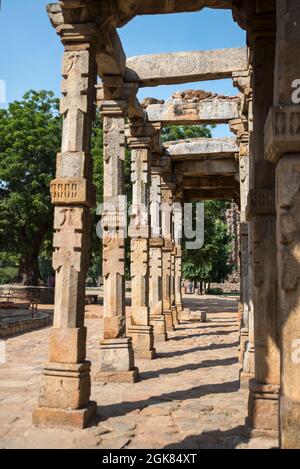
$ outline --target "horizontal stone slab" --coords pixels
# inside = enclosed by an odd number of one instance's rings
[[[239,171],[238,162],[233,159],[223,158],[224,159],[202,160],[191,160],[174,162],[173,165],[175,175],[190,176],[223,176],[230,175],[234,176],[238,175]]]
[[[141,87],[150,86],[155,86],[163,84],[177,84],[189,82],[203,81],[227,78],[231,78],[233,72],[244,71],[248,69],[248,54],[246,48],[231,48],[226,49],[203,51],[181,52],[161,54],[145,55],[133,57],[128,59],[126,64],[125,81],[130,82],[138,82]]]
[[[196,190],[184,190],[184,200],[189,202],[201,200],[234,200],[238,196],[238,192],[232,189],[227,189],[203,190],[200,188]]]
[[[164,103],[151,104],[146,107],[149,122],[161,122],[166,125],[174,124],[179,125],[208,124],[212,124],[216,123],[220,124],[229,123],[231,120],[239,118],[240,101],[239,97],[226,97],[215,95],[210,96],[204,99],[198,98],[196,92],[193,97],[185,99],[184,97],[176,98],[172,98]]]
[[[204,190],[227,189],[234,189],[238,187],[238,182],[231,176],[223,176],[225,177],[219,176],[218,177],[212,176],[205,177],[184,177],[179,185],[184,189],[200,189]]]
[[[135,0],[119,0],[118,5],[118,12],[117,19],[119,27],[123,26],[135,16],[141,15],[165,14],[187,12],[194,12],[199,11],[206,7],[215,8],[228,9],[232,7],[232,0],[192,0],[194,1],[180,0],[173,1],[167,0],[149,0],[145,1]]]
[[[221,157],[233,158],[235,154],[239,152],[239,148],[235,137],[228,137],[224,138],[201,138],[184,140],[172,142],[166,142],[164,145],[164,154],[172,158],[172,160],[200,159],[212,157],[218,158]]]

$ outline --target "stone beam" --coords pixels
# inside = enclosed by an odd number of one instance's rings
[[[201,138],[170,142],[166,142],[164,145],[164,154],[170,157],[174,160],[200,159],[211,158],[234,158],[234,155],[239,152],[236,138],[227,137],[229,138]]]
[[[236,198],[238,194],[233,190],[231,189],[220,189],[210,190],[196,189],[198,190],[192,189],[194,190],[184,190],[183,194],[185,202],[186,201],[211,200],[232,200]]]
[[[188,90],[189,91],[176,93],[167,102],[152,102],[156,100],[146,99],[143,104],[146,110],[149,122],[160,122],[166,125],[172,125],[215,124],[226,124],[230,121],[240,117],[240,99],[238,96],[234,97],[226,97],[202,91],[198,91]]]
[[[238,162],[233,159],[224,158],[222,159],[218,159],[208,160],[210,159],[194,161],[196,160],[191,160],[174,162],[173,165],[175,175],[180,175],[184,177],[191,176],[231,176],[235,177],[239,173],[239,169]]]
[[[184,189],[197,189],[195,190],[201,189],[205,190],[226,189],[237,189],[238,185],[237,181],[231,176],[219,177],[212,176],[208,177],[184,177],[179,185]]]
[[[248,55],[246,47],[204,51],[181,52],[162,54],[145,55],[133,57],[127,60],[127,68],[125,74],[125,81],[130,82],[138,82],[141,87],[150,86],[155,86],[165,84],[178,84],[182,83],[212,80],[226,78],[231,78],[233,73],[248,70]]]
[[[199,11],[206,7],[213,8],[227,9],[231,8],[232,0],[195,0],[191,1],[181,0],[142,0],[116,0],[115,3],[118,9],[118,14],[119,22],[118,26],[122,26],[132,19],[136,15],[170,14],[172,13],[191,12]]]

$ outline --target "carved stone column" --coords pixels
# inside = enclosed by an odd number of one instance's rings
[[[172,212],[173,198],[174,184],[165,179],[164,178],[162,185],[162,235],[164,242],[162,249],[163,265],[163,313],[165,317],[167,331],[174,331],[174,324],[172,312],[171,293],[172,260],[172,254],[174,245],[172,239]]]
[[[175,201],[173,208],[174,220],[174,231],[175,253],[175,303],[177,314],[177,319],[180,321],[181,312],[183,311],[182,294],[181,286],[182,274],[182,249],[181,245],[182,235],[183,211],[182,204],[182,193],[180,193],[180,198],[177,193]]]
[[[300,46],[300,3],[285,0],[277,1],[277,23],[275,85],[274,106],[270,111],[265,129],[266,135],[265,140],[267,156],[274,163],[278,162],[276,172],[277,249],[278,269],[281,370],[279,423],[280,445],[282,449],[300,449],[300,443],[300,281],[300,217],[300,110],[299,99],[300,57],[296,52]]]
[[[131,149],[132,171],[131,175],[132,187],[133,192],[131,221],[129,232],[131,239],[131,287],[132,295],[131,318],[131,323],[128,333],[132,337],[133,345],[136,357],[153,359],[155,356],[153,326],[150,323],[149,296],[149,239],[150,235],[149,222],[149,197],[150,175],[152,140],[151,136],[147,136],[147,127],[142,124],[132,122],[128,127],[127,132],[127,142]]]
[[[154,335],[155,342],[166,341],[167,339],[165,318],[163,314],[162,293],[162,250],[163,240],[161,236],[161,179],[160,154],[152,155],[151,175],[150,198],[151,235],[149,246],[149,263],[150,267],[149,276],[149,295],[150,317],[150,324],[153,325]]]
[[[178,318],[177,309],[175,301],[175,274],[176,254],[176,249],[174,239],[173,240],[173,249],[171,253],[171,281],[170,290],[171,308],[173,320],[173,323],[174,327],[179,324]]]
[[[85,297],[85,280],[89,259],[90,229],[90,207],[95,204],[95,191],[92,182],[92,165],[90,155],[90,127],[94,114],[96,71],[95,53],[91,36],[85,38],[83,29],[80,30],[80,41],[76,34],[76,27],[68,36],[68,31],[62,36],[65,47],[62,69],[63,78],[62,89],[63,96],[60,107],[63,118],[62,150],[57,159],[56,178],[51,184],[52,202],[55,206],[54,220],[53,259],[53,267],[56,273],[54,320],[49,339],[49,357],[43,371],[42,384],[39,400],[39,406],[33,413],[33,424],[40,426],[64,426],[84,428],[96,413],[96,403],[90,401],[90,362],[86,361],[86,329],[84,325]],[[76,37],[79,42],[72,44]]]
[[[249,383],[250,390],[248,412],[250,426],[259,433],[265,433],[276,434],[278,417],[279,366],[277,295],[276,231],[275,194],[275,166],[265,160],[264,143],[264,125],[269,109],[273,102],[273,82],[275,51],[275,15],[263,15],[251,18],[249,39],[252,47],[253,59],[253,133],[251,139],[251,172],[250,191],[248,199],[248,217],[250,221],[250,233],[252,256],[254,319],[255,377]]]
[[[125,123],[124,110],[126,106],[126,102],[103,99],[99,102],[103,119],[104,178],[104,210],[102,216],[103,242],[103,274],[104,284],[103,289],[104,293],[103,324],[103,338],[100,342],[100,369],[94,380],[108,382],[136,382],[138,377],[138,371],[134,365],[134,355],[132,345],[132,339],[126,336],[125,313],[125,242],[127,223],[127,206],[124,194]],[[104,89],[104,95],[108,92]]]

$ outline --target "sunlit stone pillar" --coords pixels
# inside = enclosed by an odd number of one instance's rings
[[[282,449],[300,449],[300,281],[300,176],[300,57],[298,53],[300,46],[300,5],[298,1],[277,0],[277,23],[274,107],[270,111],[265,129],[266,133],[265,139],[267,155],[270,161],[277,163],[276,176],[277,247],[278,271],[281,368],[279,423],[280,445]]]
[[[138,377],[138,371],[134,365],[134,356],[131,338],[126,337],[125,316],[125,242],[127,223],[127,206],[124,194],[125,123],[125,114],[126,102],[102,99],[99,103],[103,120],[103,151],[104,155],[103,162],[104,167],[103,175],[104,179],[103,184],[104,191],[103,198],[104,204],[102,217],[103,247],[103,294],[104,298],[103,317],[103,337],[100,343],[100,369],[94,380],[106,382],[135,382]],[[106,92],[104,88],[103,92],[104,96]]]
[[[151,235],[149,245],[149,295],[150,317],[150,324],[153,325],[154,335],[155,342],[166,341],[167,339],[165,318],[163,314],[162,293],[162,250],[163,240],[161,236],[161,177],[160,154],[152,154],[151,176],[150,199]]]
[[[264,141],[264,126],[269,109],[273,102],[274,63],[275,55],[275,15],[262,15],[251,18],[249,39],[252,46],[253,60],[253,126],[251,157],[251,171],[252,171],[248,201],[248,208],[250,223],[250,230],[253,284],[254,326],[254,343],[255,355],[254,378],[249,381],[249,400],[248,413],[250,426],[257,432],[275,434],[278,428],[279,357],[277,289],[276,234],[275,191],[275,165],[265,160]]]
[[[85,297],[85,280],[89,259],[90,231],[91,227],[90,208],[95,202],[95,191],[92,182],[92,164],[90,154],[90,139],[91,121],[94,115],[96,72],[95,53],[91,36],[85,38],[83,27],[74,46],[72,42],[76,39],[76,27],[69,35],[67,31],[63,37],[65,47],[62,69],[63,78],[62,89],[63,96],[60,107],[63,118],[62,152],[57,156],[56,178],[51,184],[52,202],[55,206],[54,220],[53,259],[53,267],[56,273],[54,320],[53,327],[50,331],[48,362],[44,367],[38,408],[33,412],[33,423],[38,426],[64,426],[84,428],[96,413],[96,403],[90,401],[90,362],[86,360],[86,329],[84,325]]]
[[[131,322],[128,333],[132,338],[135,356],[139,358],[155,358],[154,340],[153,327],[150,323],[149,294],[149,236],[150,238],[149,201],[150,169],[151,161],[152,138],[147,135],[147,126],[144,134],[143,129],[143,124],[131,123],[133,124],[128,126],[127,141],[131,151],[132,171],[131,175],[132,187],[132,208],[131,221],[129,232],[131,239],[131,289],[132,293]]]
[[[175,201],[173,208],[173,213],[174,231],[175,253],[175,303],[178,321],[180,322],[180,317],[183,310],[182,295],[181,283],[182,277],[182,245],[181,247],[182,237],[183,212],[182,201],[182,192],[179,197],[177,192],[176,196]]]
[[[175,283],[176,279],[175,274],[176,274],[175,270],[176,266],[176,248],[174,238],[172,239],[173,245],[173,249],[171,253],[171,283],[170,290],[171,308],[173,321],[173,325],[175,326],[179,324],[178,318],[177,309],[175,301]]]
[[[171,293],[172,258],[173,245],[172,236],[172,214],[173,196],[174,184],[165,179],[162,181],[162,235],[164,243],[162,248],[163,268],[163,313],[165,317],[167,331],[174,331],[174,325],[172,312]]]

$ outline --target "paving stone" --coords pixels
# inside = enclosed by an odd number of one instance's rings
[[[157,345],[159,359],[136,361],[146,379],[134,384],[111,384],[104,386],[92,382],[92,399],[98,402],[98,424],[85,430],[76,431],[37,429],[32,426],[31,413],[37,404],[43,363],[47,360],[49,329],[42,329],[6,340],[9,362],[0,367],[0,448],[81,448],[110,449],[131,448],[166,449],[228,448],[265,448],[276,447],[276,441],[254,437],[249,442],[246,436],[234,433],[234,429],[243,428],[247,410],[248,390],[234,389],[233,385],[238,379],[239,363],[218,366],[218,361],[234,357],[237,353],[237,346],[221,348],[215,345],[234,344],[238,339],[238,331],[234,326],[232,334],[221,334],[236,316],[223,312],[229,300],[217,298],[213,301],[217,306],[209,323],[190,326],[183,324],[170,336],[174,339]],[[87,319],[88,338],[87,357],[92,363],[92,374],[96,372],[99,361],[99,339],[103,322],[97,319]],[[202,309],[205,300],[191,297],[188,302],[197,301],[197,309]],[[89,312],[102,308],[98,305],[89,305]]]

